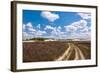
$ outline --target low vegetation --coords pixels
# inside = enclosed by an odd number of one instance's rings
[[[86,59],[90,59],[91,57],[91,48],[90,50],[91,46],[90,48],[90,42],[84,41],[74,41],[76,42],[72,41],[50,41],[45,42],[38,41],[34,42],[23,42],[23,62],[33,62],[48,61],[53,61],[59,57],[68,49],[69,45],[67,44],[70,43],[68,42],[73,43],[81,49],[79,50],[83,50],[82,51],[85,55]],[[73,59],[75,55],[75,51],[73,51],[72,56],[68,59],[71,60]]]
[[[62,55],[64,51],[68,48],[68,44],[66,44],[66,42],[51,41],[47,41],[49,42],[24,42],[23,45],[23,60],[24,62],[28,62],[43,61],[52,61],[57,58],[61,55]]]
[[[29,40],[39,41],[43,41],[47,39],[45,38],[33,38]]]

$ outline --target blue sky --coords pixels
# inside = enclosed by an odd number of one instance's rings
[[[23,37],[24,39],[28,38],[39,37],[57,38],[60,39],[75,38],[84,38],[88,39],[86,38],[90,39],[91,33],[91,15],[90,13],[76,12],[69,12],[53,11],[44,11],[28,10],[23,10]],[[88,36],[87,38],[85,37]]]

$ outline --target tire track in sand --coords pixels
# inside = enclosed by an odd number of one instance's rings
[[[64,60],[65,58],[66,57],[66,60],[69,58],[72,52],[73,49],[71,48],[71,43],[68,43],[69,46],[67,49],[58,59],[56,59],[56,61],[61,61],[61,60]],[[67,56],[67,57],[66,56]]]
[[[74,60],[80,60],[81,58],[81,60],[85,59],[85,57],[81,50],[76,46],[73,44],[75,52],[75,56]]]
[[[72,43],[68,43],[69,46],[65,52],[57,59],[56,60],[56,61],[69,60],[70,57],[73,52],[74,49],[75,51],[75,56],[74,60],[81,60],[85,59],[85,57],[81,50],[77,47],[79,46],[76,46],[76,45]]]

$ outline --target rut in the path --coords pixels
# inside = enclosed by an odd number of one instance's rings
[[[74,49],[75,55],[75,56],[73,60],[76,60],[85,59],[85,57],[82,52],[77,46],[72,43],[67,43],[69,46],[63,54],[57,59],[55,60],[57,61],[66,60],[70,60],[68,59],[72,56],[70,55],[74,56],[72,54]]]
[[[85,57],[82,52],[78,47],[74,45],[75,49],[74,47],[75,51],[75,56],[74,60],[85,59]]]
[[[63,54],[64,55],[62,55],[57,59],[56,60],[58,61],[63,60],[66,56],[69,56],[71,52],[71,48],[70,43],[68,43],[69,47],[67,49]],[[68,58],[69,57],[67,57],[67,58]]]

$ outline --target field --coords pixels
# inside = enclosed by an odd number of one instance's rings
[[[67,61],[72,60],[82,60],[91,59],[91,45],[90,41],[38,41],[36,42],[23,42],[23,62],[34,62],[49,61],[60,61],[69,60]]]

